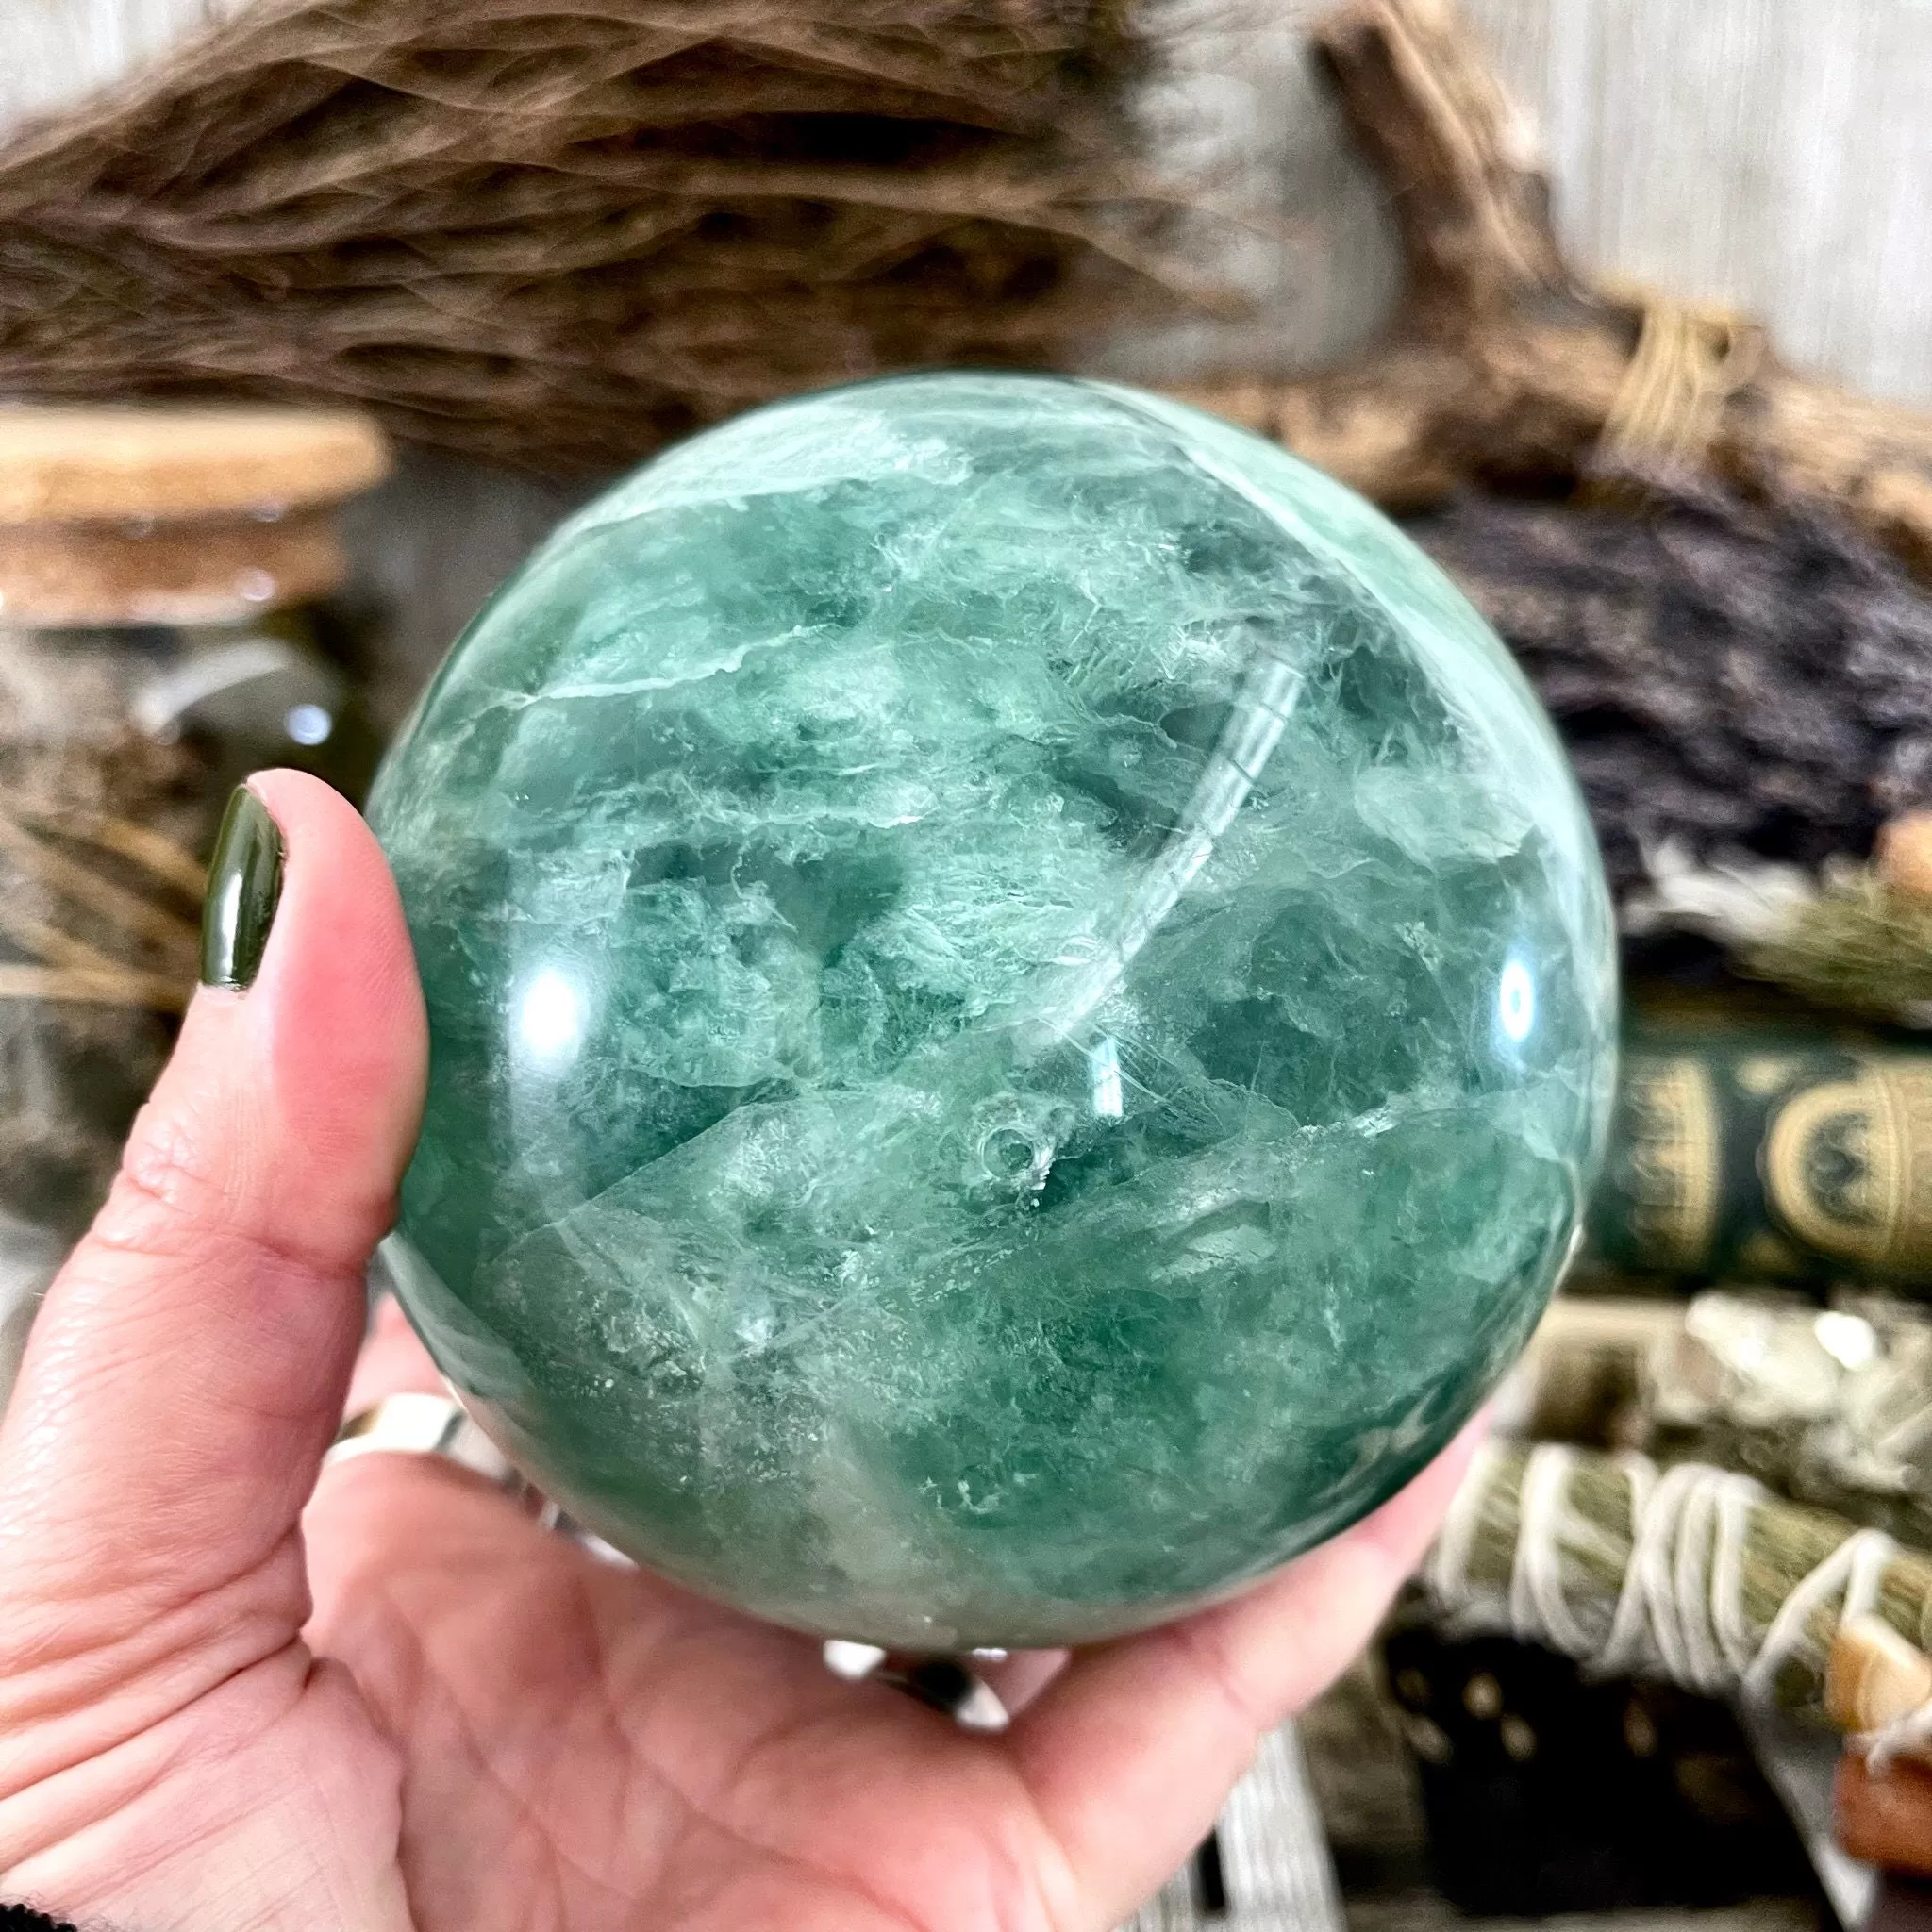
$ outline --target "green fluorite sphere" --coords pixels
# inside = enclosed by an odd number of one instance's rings
[[[778,404],[695,438],[635,473],[547,541],[457,645],[382,774],[373,813],[400,881],[432,1020],[431,1091],[392,1256],[405,1301],[441,1365],[505,1451],[574,1514],[644,1563],[699,1591],[804,1629],[920,1648],[1074,1641],[1153,1623],[1261,1574],[1386,1499],[1448,1440],[1521,1347],[1572,1245],[1603,1134],[1614,1049],[1612,926],[1591,835],[1556,738],[1503,648],[1440,573],[1376,511],[1276,448],[1168,401],[1091,383],[1002,375],[911,376]]]

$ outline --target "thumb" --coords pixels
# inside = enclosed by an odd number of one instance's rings
[[[190,1006],[175,1052],[135,1125],[110,1198],[46,1295],[0,1436],[0,1677],[15,1644],[100,1653],[184,1606],[225,1596],[261,1578],[298,1624],[304,1608],[296,1523],[339,1414],[363,1321],[364,1264],[387,1226],[418,1123],[426,1059],[424,1011],[397,894],[378,845],[352,807],[320,782],[288,771],[260,774],[232,800],[210,875],[203,980]]]

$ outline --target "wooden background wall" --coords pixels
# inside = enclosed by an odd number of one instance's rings
[[[1582,259],[1685,292],[1728,300],[1769,320],[1791,358],[1832,372],[1874,394],[1932,400],[1932,7],[1924,0],[1465,0],[1512,92],[1539,115],[1557,190],[1561,229]]]
[[[1786,353],[1873,393],[1932,403],[1932,0],[1461,0],[1550,163],[1561,228],[1576,258],[1592,268],[1742,307],[1768,321]],[[1142,113],[1172,170],[1220,200],[1262,210],[1273,234],[1217,229],[1219,267],[1258,298],[1252,321],[1183,327],[1121,343],[1112,361],[1120,373],[1158,380],[1225,366],[1289,368],[1331,358],[1374,332],[1394,293],[1395,265],[1384,214],[1306,70],[1302,26],[1328,0],[1151,0],[1172,55],[1170,77],[1148,92]],[[557,516],[563,498],[540,487],[417,460],[364,525],[364,571],[406,598],[402,677],[430,659],[497,575]],[[249,0],[0,0],[0,125],[75,95]]]

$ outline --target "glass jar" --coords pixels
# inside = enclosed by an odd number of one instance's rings
[[[0,1403],[4,1403],[39,1293],[106,1193],[128,1126],[165,1058],[195,978],[203,870],[228,791],[250,771],[275,764],[308,768],[358,798],[379,749],[357,699],[349,625],[335,598],[347,572],[333,523],[338,503],[386,471],[381,435],[360,415],[260,410],[0,409]]]

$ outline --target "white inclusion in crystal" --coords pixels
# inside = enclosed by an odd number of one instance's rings
[[[1180,822],[1133,891],[1114,936],[1089,963],[1063,974],[1043,991],[1034,1013],[1021,1021],[1016,1033],[1023,1057],[1031,1058],[1070,1038],[1118,984],[1130,964],[1179,902],[1257,782],[1297,705],[1304,681],[1301,672],[1263,644],[1234,698],[1227,722],[1187,804]]]
[[[1111,1036],[1106,1036],[1090,1051],[1089,1061],[1092,1084],[1092,1108],[1096,1116],[1119,1119],[1124,1113],[1122,1075],[1117,1043]]]
[[[1525,1041],[1533,1028],[1536,1015],[1536,990],[1527,966],[1519,958],[1511,957],[1505,963],[1499,984],[1497,1003],[1497,1020],[1502,1033],[1511,1043],[1520,1044]]]
[[[517,1036],[525,1052],[541,1064],[555,1065],[574,1056],[582,1035],[582,1003],[577,990],[557,971],[546,968],[539,973],[522,994],[517,1009]]]

